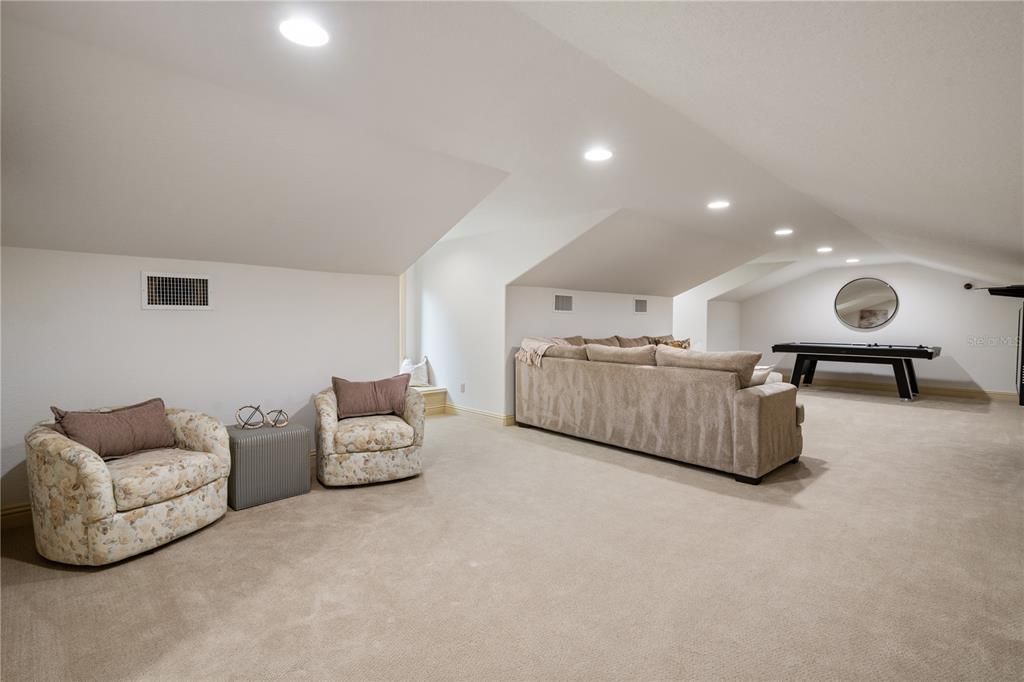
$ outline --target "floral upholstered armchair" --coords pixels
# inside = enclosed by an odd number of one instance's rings
[[[329,388],[315,395],[314,401],[317,411],[317,475],[320,482],[327,486],[344,486],[396,480],[417,475],[422,471],[420,450],[424,435],[425,404],[422,395],[412,387],[407,390],[404,410],[401,415],[381,415],[347,418],[339,421],[337,399],[333,389]]]
[[[41,555],[54,561],[82,565],[104,565],[144,552],[208,525],[225,514],[227,505],[227,478],[231,467],[227,429],[212,417],[193,411],[167,408],[166,415],[176,447],[143,451],[106,462],[97,453],[53,429],[53,423],[38,423],[26,436],[28,477],[36,547]]]

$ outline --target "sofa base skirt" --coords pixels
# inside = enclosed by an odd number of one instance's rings
[[[37,550],[43,557],[57,562],[76,565],[97,566],[109,564],[148,551],[191,533],[214,522],[225,514],[227,509],[227,478],[221,478],[184,495],[162,502],[115,514],[110,517],[90,523],[83,523],[79,518],[66,518],[59,529],[44,527],[42,520],[33,508],[33,523]]]
[[[405,479],[419,474],[423,471],[419,444],[403,448],[370,452],[348,453],[339,453],[326,455],[318,454],[317,461],[317,478],[323,485],[333,487],[359,485]]]
[[[622,449],[628,452],[655,457],[667,461],[692,467],[697,469],[731,476],[738,482],[753,485],[759,485],[766,476],[779,469],[786,464],[797,463],[800,458],[800,454],[796,454],[792,458],[756,477],[750,477],[739,474],[729,469],[710,466],[686,459],[658,453],[640,450],[614,442],[601,440],[536,424],[526,420],[517,418],[516,425],[520,427],[537,429],[551,433],[562,435],[602,445],[606,445]]]

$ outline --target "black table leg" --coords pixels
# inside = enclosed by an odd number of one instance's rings
[[[913,400],[913,395],[905,364],[902,359],[894,359],[891,361],[900,397],[903,400]]]
[[[913,364],[913,360],[909,358],[905,358],[904,361],[905,368],[909,381],[911,392],[915,395],[919,394],[919,390],[917,381],[916,372]]]
[[[803,383],[807,385],[811,384],[813,380],[818,360],[812,358],[807,361],[807,367],[803,379]]]
[[[799,387],[801,382],[801,377],[804,371],[805,361],[805,356],[801,354],[797,354],[794,365],[794,369],[792,374],[790,383],[795,386]]]

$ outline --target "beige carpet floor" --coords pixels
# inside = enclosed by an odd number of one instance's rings
[[[2,675],[4,680],[161,678],[180,679],[749,679],[1021,680],[1024,670],[1024,410],[1013,405],[924,398],[911,405],[886,397],[812,389],[801,392],[807,407],[804,457],[752,488],[712,472],[531,429],[495,427],[473,416],[428,419],[425,475],[415,480],[358,489],[326,490],[235,513],[191,537],[106,569],[70,569],[37,558],[28,528],[4,535],[2,557]]]

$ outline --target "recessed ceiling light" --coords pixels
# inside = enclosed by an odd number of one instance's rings
[[[859,258],[847,258],[845,262],[849,264],[853,264],[861,262]]]
[[[306,18],[296,17],[284,21],[278,26],[282,35],[292,42],[309,47],[317,47],[325,45],[329,40],[329,36],[326,30],[318,24]]]
[[[587,160],[593,162],[599,162],[606,161],[612,158],[613,154],[610,150],[604,147],[592,147],[585,152],[584,157]]]
[[[833,248],[829,246],[822,246],[817,248],[817,252],[820,253],[829,253],[833,251]]]
[[[727,208],[730,206],[730,202],[727,200],[713,200],[707,204],[707,208],[714,210],[719,210]]]
[[[788,236],[794,233],[793,228],[787,227],[783,227],[775,230],[774,233],[777,236]]]

